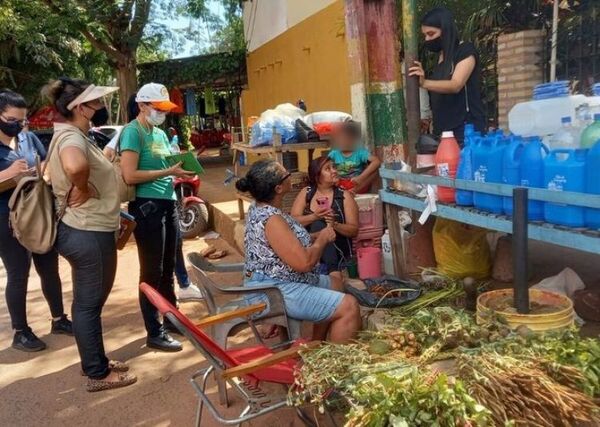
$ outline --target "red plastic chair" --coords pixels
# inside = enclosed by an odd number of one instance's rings
[[[225,425],[237,425],[286,406],[289,388],[294,385],[294,370],[298,362],[297,356],[302,344],[309,347],[317,346],[320,342],[306,342],[299,340],[291,342],[292,347],[279,352],[274,351],[280,344],[275,347],[260,345],[226,350],[221,347],[207,334],[200,329],[237,317],[247,318],[266,309],[265,304],[257,304],[207,317],[196,325],[150,286],[142,282],[140,289],[165,318],[167,318],[204,356],[211,366],[198,370],[190,380],[199,397],[196,415],[196,426],[200,425],[204,403],[216,420]],[[207,378],[213,373],[222,378],[238,392],[247,404],[237,418],[226,418],[211,401],[205,391]],[[261,383],[273,383],[283,385],[285,392],[280,396],[268,396],[260,387]],[[306,425],[316,425],[300,408],[295,408],[299,417]]]

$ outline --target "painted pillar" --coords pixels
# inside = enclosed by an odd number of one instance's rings
[[[397,29],[399,16],[396,0],[346,0],[346,33],[351,72],[350,76],[352,109],[353,117],[362,123],[368,143],[374,147],[385,163],[405,159],[404,144],[407,136],[405,117],[404,99],[400,69],[398,33]]]
[[[420,98],[419,94],[420,90],[418,77],[408,77],[408,69],[418,58],[418,49],[416,9],[416,0],[402,0],[402,28],[403,32],[404,72],[407,77],[405,90],[406,96],[406,105],[408,150],[407,154],[408,162],[413,168],[416,166],[416,146],[420,133]]]

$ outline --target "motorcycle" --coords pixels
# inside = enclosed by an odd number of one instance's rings
[[[209,217],[206,202],[197,196],[201,181],[197,175],[191,178],[176,178],[173,183],[175,192],[177,197],[177,206],[179,221],[179,227],[183,238],[193,238],[207,230]]]

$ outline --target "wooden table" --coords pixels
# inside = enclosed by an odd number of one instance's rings
[[[262,155],[267,155],[280,163],[283,163],[283,153],[288,152],[295,152],[307,150],[309,163],[313,160],[315,150],[320,149],[329,148],[329,141],[321,141],[302,143],[281,144],[281,135],[275,133],[274,138],[273,145],[269,146],[265,146],[253,147],[248,144],[239,142],[232,144],[233,156],[233,164],[234,174],[238,177],[240,153]],[[246,195],[239,193],[237,194],[239,215],[241,220],[245,218],[244,210],[243,201],[251,202],[252,200]]]

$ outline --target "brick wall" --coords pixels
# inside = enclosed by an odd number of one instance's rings
[[[508,113],[513,106],[519,102],[531,99],[533,87],[543,81],[543,66],[541,62],[545,39],[543,30],[528,30],[515,33],[500,35],[498,39],[498,60],[497,64],[498,82],[498,96],[499,124],[502,129],[508,130]]]

